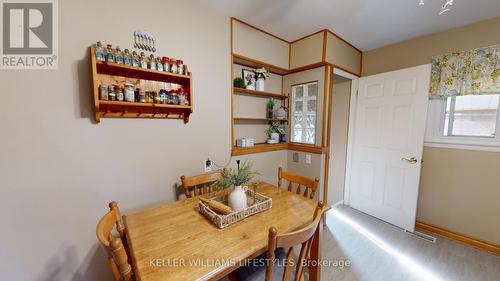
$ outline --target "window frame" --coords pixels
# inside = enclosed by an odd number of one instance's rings
[[[472,150],[500,152],[500,103],[497,113],[497,120],[495,130],[495,136],[491,137],[485,136],[456,136],[458,135],[445,136],[444,131],[446,108],[446,99],[441,100],[429,100],[424,146],[431,147],[448,148]]]
[[[318,133],[318,108],[320,100],[319,91],[319,80],[310,81],[291,85],[290,106],[290,121],[289,119],[290,127],[290,143],[299,144],[299,145],[316,146],[317,139]],[[312,143],[302,142],[298,142],[293,140],[294,123],[295,101],[294,92],[294,88],[299,87],[303,87],[304,91],[303,90],[304,96],[308,85],[315,83],[317,87],[316,104],[315,112],[314,133],[314,139]],[[307,102],[303,102],[303,108],[302,113],[307,107]]]

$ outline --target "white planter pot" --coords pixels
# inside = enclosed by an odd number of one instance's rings
[[[280,139],[280,135],[277,133],[271,133],[270,136],[271,139],[277,141],[278,143]]]
[[[241,187],[243,186],[235,186],[234,190],[229,194],[228,200],[229,208],[230,206],[233,211],[239,211],[247,208],[247,198],[246,191],[248,188],[247,186]]]
[[[249,90],[255,90],[255,88],[254,84],[249,84],[248,86],[247,84],[245,88]]]
[[[258,78],[256,81],[256,91],[265,91],[265,79],[263,78]]]

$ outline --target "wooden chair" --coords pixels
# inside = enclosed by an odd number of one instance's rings
[[[267,253],[257,258],[258,259],[268,258],[263,262],[259,261],[254,264],[259,264],[258,268],[249,266],[240,268],[232,276],[232,280],[245,281],[267,281],[280,280],[287,281],[292,280],[297,281],[305,279],[306,265],[310,263],[311,258],[310,256],[311,252],[319,253],[320,243],[314,238],[320,236],[314,235],[321,230],[321,220],[323,213],[329,209],[324,207],[322,202],[319,201],[313,216],[313,221],[305,227],[299,230],[290,233],[282,234],[278,234],[277,229],[273,227],[269,228]],[[300,252],[296,259],[294,255],[296,246]],[[275,268],[276,260],[280,260],[279,267]],[[262,264],[268,264],[264,271]],[[281,249],[289,249],[286,253]]]
[[[313,180],[306,177],[282,170],[281,166],[278,171],[278,187],[282,187],[282,179],[288,180],[288,191],[292,192],[292,185],[293,183],[297,184],[296,194],[301,194],[301,187],[304,186],[303,196],[311,199],[314,198],[317,187],[320,179],[316,178]]]
[[[221,176],[220,172],[214,172],[210,173],[206,173],[190,177],[181,176],[181,180],[184,191],[187,198],[191,198],[191,197],[215,191],[215,183]]]
[[[115,281],[127,281],[134,280],[132,268],[128,260],[128,256],[126,246],[125,233],[125,229],[117,203],[113,201],[109,205],[110,211],[101,218],[96,228],[96,235],[104,250],[107,256],[107,260],[112,272]],[[119,235],[119,237],[114,236],[112,232],[115,227]]]

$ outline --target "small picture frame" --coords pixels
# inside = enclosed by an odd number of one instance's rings
[[[251,87],[252,88],[254,87],[255,83],[255,73],[253,70],[249,69],[242,69],[242,77],[244,80],[246,85]]]

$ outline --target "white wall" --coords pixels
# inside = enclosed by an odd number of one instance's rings
[[[131,1],[59,0],[59,69],[54,71],[0,71],[1,94],[0,111],[0,264],[1,280],[19,281],[92,280],[109,280],[110,275],[95,236],[95,227],[99,217],[107,211],[107,202],[116,200],[124,211],[160,202],[174,200],[173,186],[182,174],[201,173],[203,159],[210,157],[219,163],[227,162],[230,154],[230,41],[229,18],[214,14],[191,1],[158,0],[144,1]],[[188,125],[179,120],[128,119],[103,119],[100,124],[93,124],[91,101],[91,83],[88,46],[99,40],[131,48],[133,41],[132,32],[138,28],[146,29],[156,36],[158,53],[183,59],[193,73],[194,112]]]

